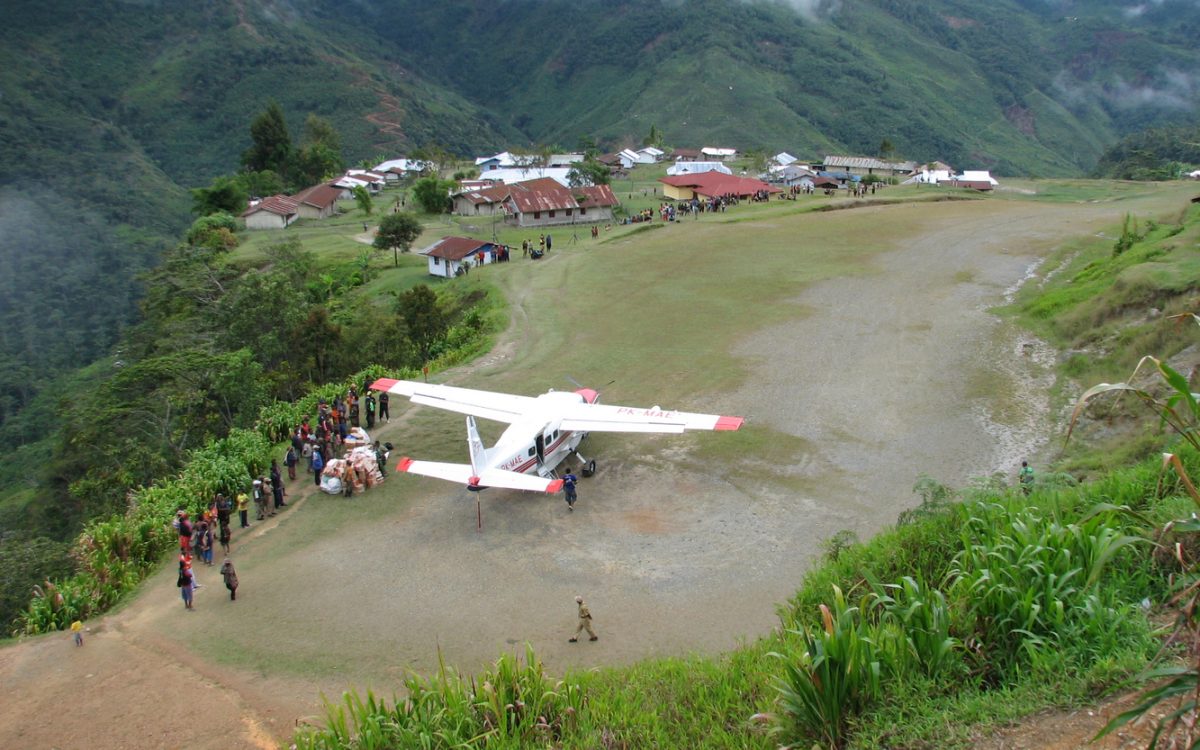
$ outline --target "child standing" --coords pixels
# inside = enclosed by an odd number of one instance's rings
[[[74,642],[77,647],[81,647],[83,644],[82,629],[82,623],[80,620],[76,620],[71,624],[70,628],[73,633]]]
[[[221,569],[221,573],[224,579],[225,584],[230,593],[231,601],[236,599],[236,592],[238,585],[238,578],[231,559],[226,556]]]

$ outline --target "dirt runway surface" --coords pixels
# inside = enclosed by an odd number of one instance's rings
[[[408,672],[431,673],[439,660],[469,673],[530,642],[552,672],[621,664],[652,656],[723,652],[776,626],[775,607],[794,591],[823,540],[843,528],[867,536],[919,501],[909,490],[920,471],[952,484],[1014,467],[1023,456],[1034,455],[1047,434],[1047,364],[1052,353],[988,313],[1055,243],[1116,223],[1129,205],[995,202],[856,208],[862,222],[893,222],[900,212],[921,211],[937,220],[871,258],[861,276],[820,282],[798,292],[796,319],[749,335],[737,348],[751,375],[734,393],[712,394],[711,411],[743,415],[803,446],[787,459],[726,477],[695,457],[702,440],[736,439],[737,434],[588,438],[601,470],[582,483],[575,513],[559,499],[490,491],[481,498],[483,530],[477,532],[475,496],[445,483],[406,476],[351,501],[314,495],[234,545],[244,591],[230,604],[215,573],[201,569],[196,612],[184,612],[168,570],[150,579],[133,603],[96,623],[84,649],[73,649],[67,635],[38,638],[0,650],[0,680],[6,697],[0,716],[0,747],[264,747],[289,738],[298,718],[318,716],[321,690],[332,697],[349,685],[390,695]],[[529,333],[520,318],[495,355],[449,378],[455,384],[474,385]],[[600,641],[571,644],[575,594],[588,597]],[[392,410],[400,416],[378,434],[399,443],[408,420],[425,418],[396,398]],[[292,490],[297,499],[311,488],[299,481]]]

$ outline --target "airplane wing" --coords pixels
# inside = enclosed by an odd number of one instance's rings
[[[512,423],[529,411],[536,400],[530,397],[412,381],[381,378],[371,385],[369,389],[407,396],[415,403],[426,405],[505,423]]]
[[[571,405],[565,410],[561,423],[563,429],[578,431],[668,433],[681,433],[687,430],[713,430],[722,431],[739,429],[744,422],[744,418],[666,410],[658,408],[646,408],[581,403]]]
[[[495,487],[552,493],[560,491],[563,483],[561,479],[546,479],[542,477],[497,469],[485,469],[476,480],[471,465],[425,461],[420,461],[405,457],[398,464],[397,471],[412,473],[446,480],[465,485],[476,484],[481,487]]]

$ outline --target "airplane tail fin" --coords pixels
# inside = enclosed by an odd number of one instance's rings
[[[477,429],[474,416],[467,416],[466,421],[470,459],[473,476],[478,477],[482,469],[487,466],[487,450],[484,446]]]

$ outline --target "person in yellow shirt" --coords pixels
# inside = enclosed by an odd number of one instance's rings
[[[73,633],[74,641],[76,646],[80,648],[83,644],[82,629],[82,623],[80,620],[76,620],[71,624],[70,628]]]
[[[243,492],[238,494],[236,501],[239,514],[241,528],[248,528],[250,524],[248,522],[248,514],[249,498],[247,493]]]

